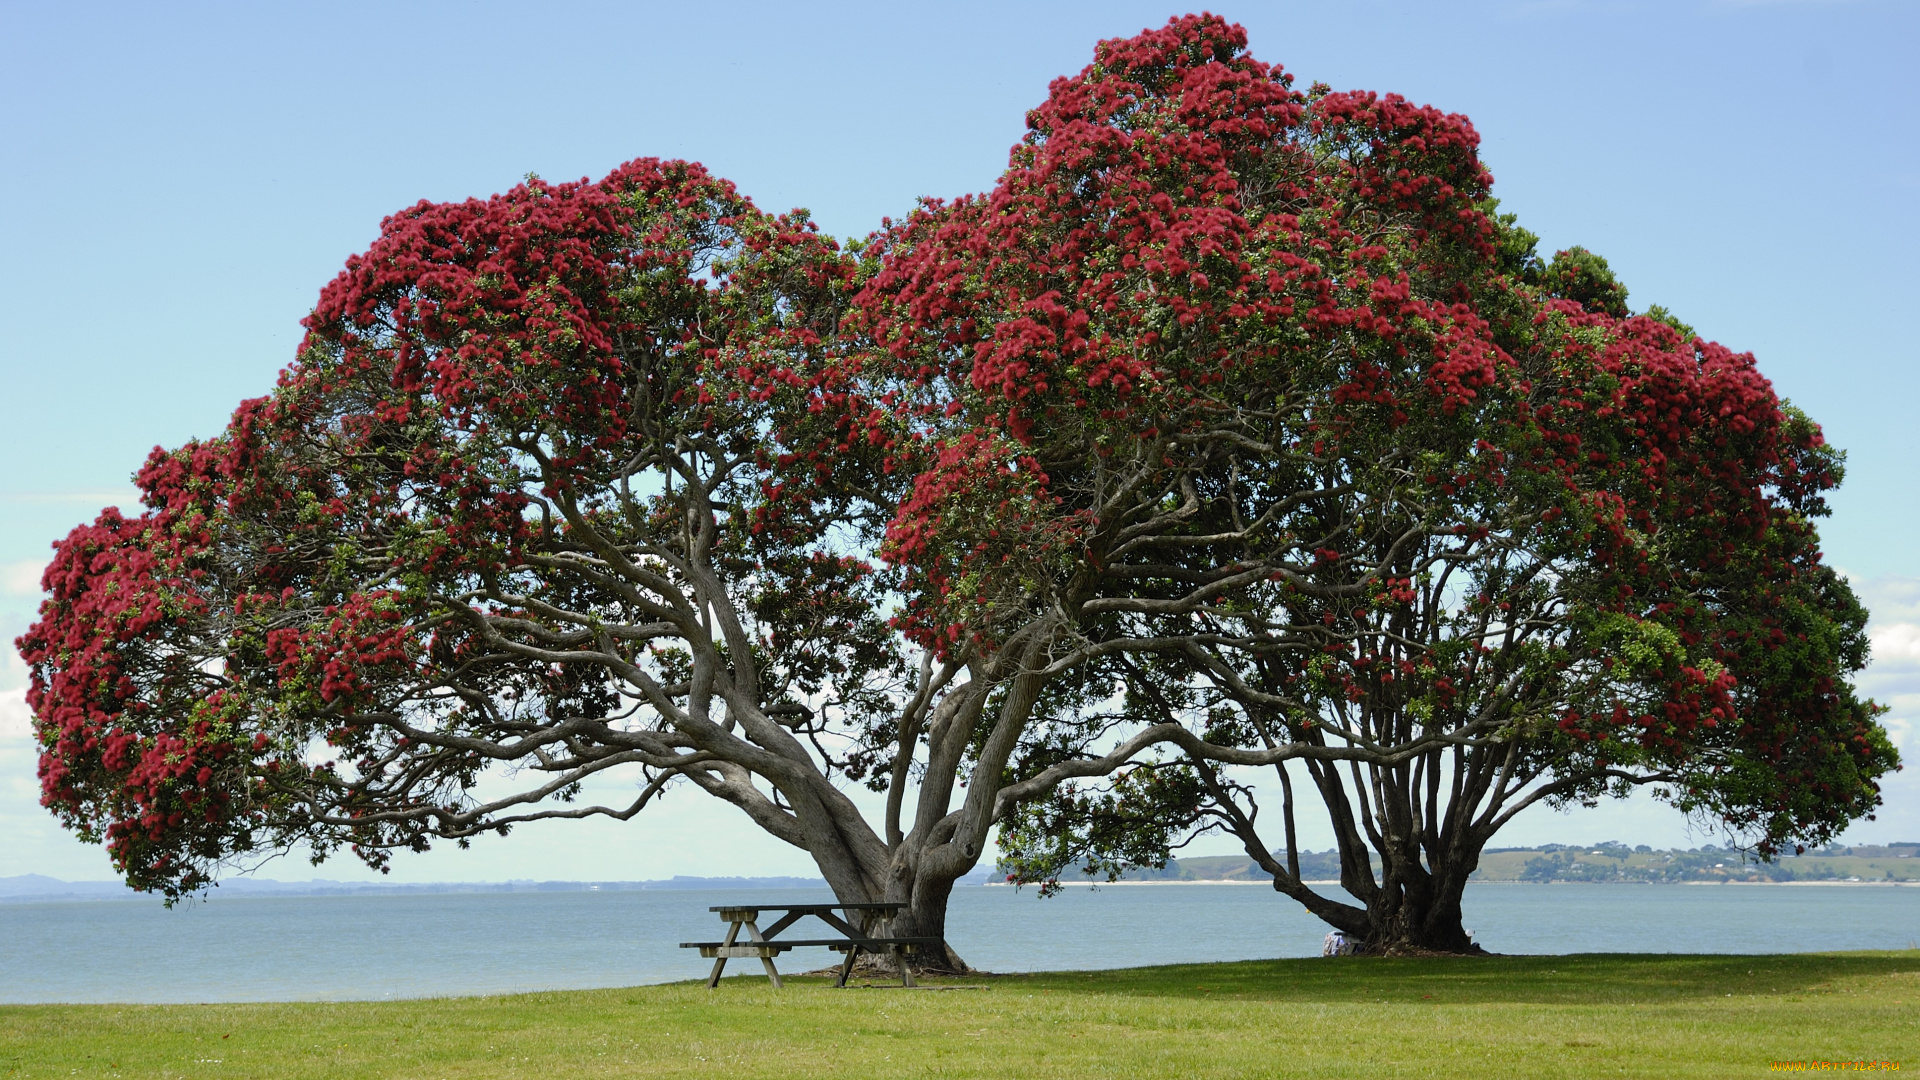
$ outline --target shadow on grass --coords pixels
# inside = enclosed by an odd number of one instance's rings
[[[1311,1002],[1556,1003],[1672,1002],[1728,996],[1824,993],[1840,980],[1920,972],[1920,949],[1899,952],[1777,955],[1592,954],[1528,957],[1444,958],[1311,958],[1007,976],[990,980],[999,987],[1153,996],[1224,997]]]

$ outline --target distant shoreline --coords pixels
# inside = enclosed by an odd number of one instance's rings
[[[1470,884],[1488,884],[1542,886],[1583,885],[1678,885],[1706,887],[1732,886],[1831,887],[1920,887],[1920,882],[1891,880],[1836,881],[1832,880],[1776,881],[1749,881],[1741,880],[1658,882],[1624,879],[1592,881],[1530,881],[1518,879],[1471,879]],[[1114,887],[1155,886],[1273,886],[1270,879],[1161,879],[1157,880],[1079,881],[1060,881],[1061,886]],[[1302,883],[1308,885],[1340,885],[1338,880],[1309,879]],[[1007,882],[986,882],[985,887],[1020,888]]]
[[[1734,853],[1717,850],[1639,853],[1614,844],[1590,848],[1503,849],[1487,852],[1471,884],[1619,884],[1867,886],[1920,885],[1920,844],[1904,844],[1791,857],[1764,869],[1744,861],[1727,866]],[[218,899],[507,893],[511,894],[699,890],[710,892],[829,889],[825,880],[795,875],[691,877],[631,881],[535,880],[440,882],[350,881],[336,880],[280,881],[235,873],[203,896]],[[1148,885],[1272,886],[1272,879],[1247,857],[1205,856],[1169,861],[1165,867],[1134,870],[1117,882],[1071,876],[1058,884],[1091,887]],[[101,900],[152,900],[117,881],[68,881],[36,874],[0,877],[0,904]],[[1309,886],[1338,886],[1340,867],[1331,854],[1302,851],[1298,871]],[[996,871],[982,867],[954,883],[960,887],[1013,887]]]

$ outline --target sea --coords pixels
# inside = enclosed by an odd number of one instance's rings
[[[703,978],[710,964],[679,942],[718,939],[724,926],[708,908],[721,904],[832,902],[825,888],[776,888],[307,896],[218,896],[168,909],[153,899],[0,902],[0,1003],[146,1003],[390,999],[614,987]],[[1531,884],[1475,883],[1465,896],[1466,923],[1484,948],[1505,954],[1634,953],[1757,953],[1914,948],[1920,938],[1920,886]],[[1318,955],[1328,927],[1265,885],[1183,884],[1070,885],[1053,898],[1005,886],[960,887],[952,895],[948,940],[971,965],[993,972],[1088,969]],[[806,949],[782,957],[785,972],[824,967],[837,958],[825,949]]]

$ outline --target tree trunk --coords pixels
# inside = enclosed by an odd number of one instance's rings
[[[1384,845],[1378,888],[1367,899],[1366,926],[1357,944],[1364,953],[1375,955],[1418,955],[1429,954],[1484,955],[1486,951],[1473,942],[1463,926],[1462,898],[1466,884],[1478,861],[1478,847],[1466,838],[1441,833],[1443,855],[1425,854],[1419,847]],[[1369,859],[1364,849],[1357,854],[1360,861]]]
[[[1340,855],[1341,886],[1358,904],[1323,895],[1301,881],[1296,860],[1290,854],[1284,861],[1266,845],[1251,816],[1239,808],[1211,768],[1199,768],[1224,824],[1234,833],[1257,864],[1273,875],[1274,889],[1295,900],[1354,942],[1359,952],[1370,955],[1485,954],[1463,928],[1461,898],[1486,838],[1457,818],[1442,821],[1437,829],[1421,833],[1421,843],[1400,842],[1375,830],[1371,822],[1353,815],[1337,770],[1316,768],[1310,770],[1329,810]],[[1372,862],[1376,850],[1382,860],[1377,872]],[[1290,797],[1284,812],[1291,822],[1292,810]]]
[[[864,933],[878,937],[935,937],[941,939],[940,946],[918,950],[911,960],[914,970],[946,974],[964,974],[973,971],[946,940],[946,913],[956,879],[973,869],[974,860],[962,860],[951,844],[937,844],[932,852],[919,851],[914,837],[906,838],[890,852],[891,862],[884,868],[870,867],[843,846],[816,841],[815,860],[838,902],[852,904],[880,902],[903,904],[903,908],[890,919],[875,912],[855,912],[851,922]],[[884,974],[898,974],[893,955],[863,956],[855,970]]]
[[[1473,942],[1464,929],[1461,902],[1465,878],[1443,880],[1430,878],[1424,883],[1404,883],[1393,889],[1383,889],[1367,911],[1368,926],[1359,950],[1371,955],[1420,955],[1432,953],[1482,955],[1486,952]]]
[[[946,937],[946,920],[955,877],[940,875],[918,874],[915,879],[911,896],[907,898],[908,907],[897,915],[890,926],[890,933],[895,936],[923,936],[941,938],[940,947],[916,951],[911,961],[916,969],[941,974],[967,974],[973,970],[952,948]]]

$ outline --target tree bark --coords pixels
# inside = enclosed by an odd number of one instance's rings
[[[1340,857],[1342,888],[1360,903],[1340,901],[1316,891],[1300,878],[1291,846],[1284,863],[1265,843],[1250,814],[1242,810],[1209,766],[1199,767],[1223,823],[1240,838],[1247,853],[1273,877],[1274,888],[1350,938],[1367,955],[1485,954],[1463,928],[1462,897],[1487,837],[1468,819],[1455,815],[1429,825],[1417,843],[1398,831],[1411,821],[1405,807],[1382,805],[1376,819],[1354,814],[1338,770],[1309,761],[1308,766],[1328,808]],[[1289,839],[1294,835],[1291,801],[1284,808]],[[1386,835],[1374,828],[1374,820],[1386,822]],[[1381,860],[1377,871],[1373,863],[1376,852]],[[1417,789],[1404,792],[1417,799]]]
[[[1362,952],[1373,955],[1419,955],[1433,953],[1483,956],[1486,951],[1474,943],[1463,927],[1462,896],[1472,867],[1455,865],[1433,874],[1417,866],[1398,868],[1367,912],[1367,925],[1360,943]]]

